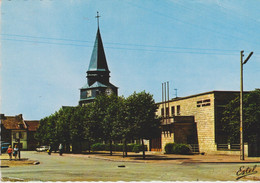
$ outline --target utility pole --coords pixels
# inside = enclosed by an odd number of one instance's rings
[[[21,136],[21,132],[19,132],[18,143],[18,156],[19,160],[21,160],[21,156],[20,147],[21,146],[20,143]]]
[[[241,53],[241,57],[240,68],[241,66],[240,73],[241,71],[240,76],[241,76],[240,79],[240,160],[245,160],[244,153],[244,145],[243,128],[244,128],[243,125],[243,65],[247,63],[247,62],[250,58],[252,56],[253,52],[251,52],[245,60],[244,62],[243,60],[244,52],[243,50],[239,53]]]

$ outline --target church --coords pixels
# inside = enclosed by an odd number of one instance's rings
[[[88,69],[86,78],[87,78],[87,83],[81,88],[80,89],[80,96],[79,105],[82,106],[89,103],[93,101],[97,95],[106,93],[105,94],[109,95],[113,94],[118,95],[118,87],[114,86],[109,80],[110,76],[110,71],[109,71],[104,49],[100,32],[99,25],[99,21],[98,23],[98,27],[95,41],[90,61]],[[98,20],[100,16],[97,14],[96,18]]]

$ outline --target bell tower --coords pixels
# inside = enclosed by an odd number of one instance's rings
[[[109,71],[107,63],[104,49],[100,32],[99,25],[99,14],[97,11],[97,17],[96,15],[98,25],[96,37],[89,65],[87,72],[87,84],[84,85],[80,90],[80,98],[79,105],[82,105],[81,106],[85,104],[93,101],[97,95],[104,93],[109,95],[113,93],[117,95],[118,93],[118,87],[117,87],[110,83],[109,79],[110,77],[110,71]]]

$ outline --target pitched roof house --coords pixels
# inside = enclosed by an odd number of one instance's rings
[[[3,114],[0,115],[1,129],[1,142],[8,142],[13,146],[17,144],[18,144],[18,140],[20,137],[20,145],[21,149],[28,150],[33,150],[35,149],[37,145],[37,141],[35,140],[34,135],[39,126],[39,120],[34,120],[32,121],[28,120],[24,120],[22,114],[21,114],[14,116],[6,116]]]

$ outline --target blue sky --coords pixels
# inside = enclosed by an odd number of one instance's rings
[[[77,106],[80,97],[79,89],[87,82],[86,73],[90,59],[97,29],[96,12],[100,12],[100,28],[108,64],[111,74],[110,82],[119,87],[119,95],[127,97],[135,91],[139,92],[144,90],[152,94],[156,102],[161,101],[161,83],[169,81],[170,85],[170,98],[176,97],[174,89],[178,88],[178,97],[191,95],[214,90],[240,90],[240,51],[245,49],[245,58],[253,50],[254,54],[244,68],[244,90],[253,90],[260,87],[259,79],[260,75],[260,14],[259,10],[260,1],[229,0],[225,1],[211,0],[206,1],[202,0],[96,0],[3,0],[1,4],[1,112],[8,116],[22,113],[25,119],[40,119],[53,113],[63,106]]]

